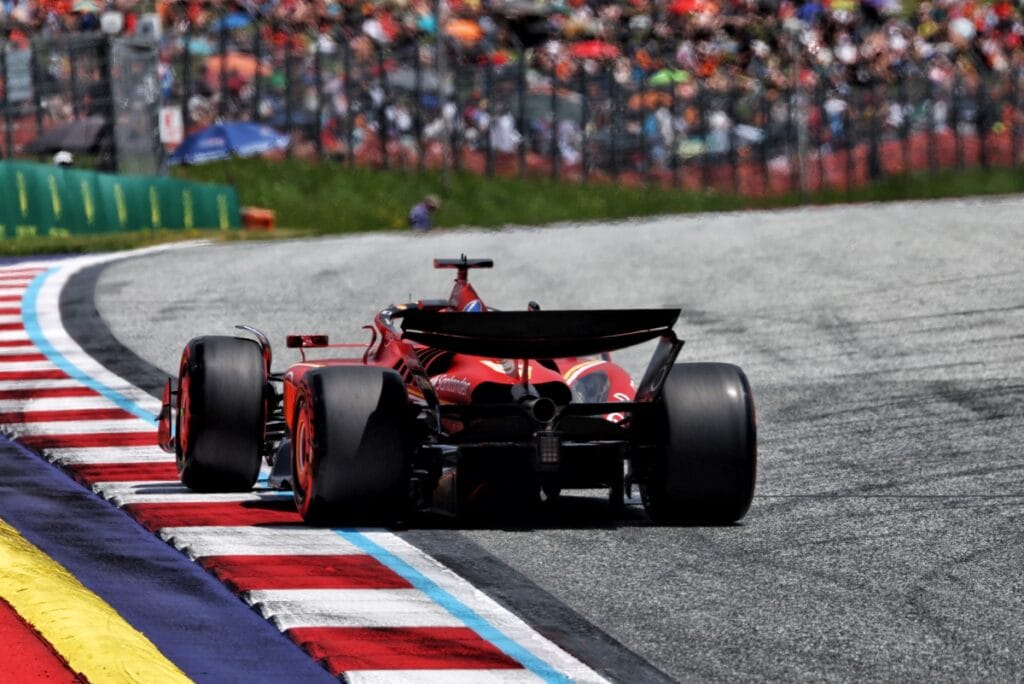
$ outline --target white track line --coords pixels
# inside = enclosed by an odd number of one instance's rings
[[[25,345],[6,347],[0,347],[0,363],[5,363],[4,358],[15,355],[32,353],[37,354],[41,352],[33,345],[27,344]]]
[[[349,671],[345,672],[345,681],[351,684],[535,684],[546,681],[528,670],[516,670],[497,669],[493,670],[393,670]]]
[[[124,418],[126,419],[61,421],[7,423],[4,428],[17,437],[40,435],[54,436],[72,434],[113,434],[152,431],[154,444],[156,440],[156,432],[153,425],[136,418]]]
[[[29,380],[4,380],[0,379],[0,391],[11,390],[29,390],[33,391],[57,388],[67,388],[71,387],[78,388],[82,386],[80,382],[72,378],[59,378],[57,379]]]
[[[0,372],[16,372],[40,370],[58,370],[57,366],[48,360],[26,361],[5,361],[0,357]]]
[[[197,526],[193,527],[169,527],[161,529],[160,537],[194,559],[207,556],[252,554],[255,548],[260,555],[355,555],[365,553],[330,530],[300,526],[266,528],[252,526],[214,527]]]
[[[107,464],[173,462],[175,455],[165,453],[157,447],[61,447],[44,450],[48,459],[60,466],[83,464]]]
[[[41,411],[74,410],[105,408],[117,408],[116,404],[107,398],[97,395],[95,396],[73,397],[44,397],[21,400],[22,399],[0,399],[0,412],[17,412],[29,413]]]
[[[283,631],[297,627],[462,627],[464,623],[418,589],[342,589],[256,590],[243,593],[243,599]]]
[[[144,481],[146,482],[115,482],[97,483],[92,486],[95,491],[119,506],[143,503],[207,503],[230,502],[272,502],[279,501],[283,495],[277,493],[263,494],[255,492],[220,493],[199,493],[191,491],[176,481],[164,482]],[[258,553],[258,549],[254,549],[253,553]]]

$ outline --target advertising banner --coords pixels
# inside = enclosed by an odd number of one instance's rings
[[[0,239],[36,236],[59,236],[153,229],[236,229],[240,223],[237,194],[231,186],[188,182],[177,179],[151,176],[126,176],[15,161],[1,161],[0,166]]]

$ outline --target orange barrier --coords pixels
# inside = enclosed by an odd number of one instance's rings
[[[240,212],[243,227],[247,229],[268,230],[274,229],[276,222],[276,213],[274,210],[257,207],[241,207]]]

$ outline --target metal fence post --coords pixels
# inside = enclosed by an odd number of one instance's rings
[[[678,115],[678,101],[676,85],[673,82],[670,92],[671,96],[670,113],[670,122],[669,159],[671,174],[671,184],[673,188],[678,188],[680,184],[679,154],[678,151],[679,142],[678,137],[678,131],[676,125],[676,119]]]
[[[956,168],[961,169],[964,167],[964,154],[960,132],[960,96],[962,85],[962,81],[960,75],[956,74],[952,85],[951,98],[951,122],[954,135],[956,164]]]
[[[875,83],[869,87],[870,98],[869,133],[869,180],[874,181],[882,177],[882,171],[880,155],[880,123],[881,103],[878,94],[878,87]]]
[[[486,105],[485,109],[487,122],[487,130],[483,131],[485,148],[485,172],[487,177],[493,177],[495,173],[494,162],[495,164],[492,140],[492,132],[494,123],[493,116],[493,99],[494,95],[493,88],[493,65],[489,57],[485,64],[485,91]]]
[[[71,94],[72,115],[76,120],[79,116],[80,110],[80,89],[78,83],[78,68],[76,56],[76,42],[73,37],[68,37],[65,41],[68,56],[69,66],[69,87]]]
[[[550,108],[551,116],[550,139],[550,178],[555,179],[559,176],[558,121],[557,82],[557,76],[553,70],[551,78]]]
[[[33,100],[36,128],[36,136],[40,135],[43,130],[43,104],[41,86],[43,80],[41,76],[38,55],[37,40],[32,40],[30,44],[30,72],[32,80],[32,86]],[[107,73],[109,83],[109,71],[104,73]]]
[[[853,120],[854,91],[848,89],[846,99],[846,106],[843,111],[843,120],[844,142],[846,169],[845,178],[845,188],[847,196],[850,196],[853,185],[855,169],[855,165],[853,155],[856,148],[856,143],[852,126]]]
[[[525,48],[520,44],[518,52],[518,100],[517,125],[520,135],[518,146],[518,168],[520,178],[525,177],[526,167],[526,149],[528,141],[528,133],[526,119],[526,109],[527,87],[526,73],[527,69],[525,52]]]
[[[619,95],[613,72],[610,67],[606,66],[606,75],[608,82],[609,91],[610,113],[609,122],[610,126],[609,145],[609,156],[612,178],[617,181],[619,176],[619,167],[617,151],[617,138],[620,120],[620,113],[618,103]]]
[[[903,160],[903,168],[904,174],[910,174],[912,171],[910,124],[910,119],[909,112],[911,108],[909,102],[909,95],[904,81],[900,80],[897,85],[897,99],[901,108],[900,135],[902,144]]]
[[[697,100],[699,129],[705,133],[705,143],[704,147],[701,151],[701,190],[705,191],[712,185],[710,161],[706,144],[709,122],[706,86],[702,84],[697,88]]]
[[[219,116],[223,118],[227,112],[227,68],[226,64],[227,44],[227,39],[228,33],[227,29],[226,14],[222,13],[220,19],[221,24],[220,26],[218,47],[220,58],[219,88],[218,111]]]
[[[293,107],[292,98],[293,94],[292,61],[292,52],[290,44],[285,47],[284,82],[285,90],[284,95],[285,115],[284,128],[289,134],[293,134]],[[292,155],[293,145],[289,145],[286,153],[289,159]]]
[[[825,146],[825,132],[828,122],[825,110],[825,94],[824,85],[820,80],[815,86],[814,105],[818,114],[818,124],[813,141],[818,170],[818,182],[817,191],[827,190],[825,157],[823,150]],[[832,149],[830,139],[828,148],[831,155]]]
[[[1012,105],[1011,110],[1011,166],[1018,165],[1020,158],[1019,152],[1020,146],[1020,131],[1019,120],[1021,115],[1020,80],[1022,71],[1018,68],[1009,74],[1010,82],[1010,96]]]
[[[378,80],[382,95],[381,105],[378,112],[378,134],[382,159],[382,168],[387,171],[390,167],[388,152],[388,130],[387,111],[389,104],[389,99],[384,63],[384,51],[382,46],[374,42],[377,61]]]
[[[989,125],[990,119],[988,109],[992,101],[987,95],[987,90],[992,82],[982,75],[981,82],[976,95],[977,101],[977,112],[975,122],[975,128],[978,139],[979,157],[979,163],[982,168],[987,168],[989,165],[989,158],[987,148]]]
[[[182,122],[186,136],[189,130],[190,115],[188,107],[189,100],[191,99],[192,83],[192,74],[191,53],[189,47],[191,42],[193,27],[191,21],[186,19],[185,40],[185,48],[182,53],[182,100],[181,104]]]
[[[728,129],[727,142],[728,146],[727,157],[731,171],[731,177],[733,189],[736,195],[740,195],[742,191],[741,184],[741,172],[739,167],[740,163],[737,147],[737,136],[735,131],[736,125],[736,109],[737,89],[730,87],[727,94],[726,109],[728,120]]]
[[[262,121],[261,105],[262,99],[263,82],[261,70],[262,62],[262,53],[263,47],[261,26],[257,25],[253,40],[253,51],[257,67],[253,77],[253,83],[254,87],[253,96],[253,103],[250,118],[257,123]],[[273,20],[270,24],[272,32],[274,25]]]
[[[451,137],[450,143],[452,152],[452,168],[457,171],[461,171],[462,143],[462,133],[461,128],[465,125],[462,119],[463,105],[460,91],[461,87],[461,54],[456,50],[451,62],[458,65],[453,70],[453,98],[455,109],[450,133]]]
[[[641,169],[642,177],[645,185],[649,185],[651,180],[650,167],[650,151],[646,131],[646,125],[648,114],[647,100],[644,96],[643,85],[639,92],[640,141]]]
[[[353,109],[351,95],[351,50],[347,41],[340,41],[344,47],[343,52],[343,90],[345,101],[345,132],[348,164],[350,168],[354,166],[355,160],[355,152],[353,148],[354,142],[354,132]]]
[[[5,138],[4,157],[9,158],[13,157],[13,125],[12,116],[9,99],[9,77],[7,65],[7,45],[0,46],[0,74],[3,78],[4,87],[2,92],[3,96],[3,116],[5,128]]]
[[[414,80],[414,92],[413,125],[417,148],[417,168],[419,172],[423,172],[425,168],[425,152],[423,136],[423,98],[422,67],[418,48],[414,48],[412,52],[413,56]],[[441,76],[438,71],[437,78],[437,102],[441,102],[443,87]]]
[[[117,135],[117,127],[116,106],[113,89],[114,70],[112,57],[113,51],[113,38],[105,35],[100,45],[100,52],[103,58],[102,73],[108,85],[107,90],[107,98],[106,113],[107,119],[112,125],[113,133],[108,139],[110,163],[114,171],[121,171]]]
[[[589,104],[587,94],[587,76],[584,68],[580,68],[578,72],[579,76],[578,82],[581,101],[580,119],[579,123],[580,129],[581,150],[580,148],[581,181],[586,182],[589,177],[589,172],[590,160],[589,155],[588,128]]]
[[[927,153],[929,169],[932,173],[936,171],[938,164],[936,147],[937,141],[936,131],[937,123],[936,112],[938,108],[937,105],[937,92],[934,81],[928,77],[928,97],[930,104],[929,110],[927,140]]]
[[[315,118],[313,124],[314,144],[316,151],[318,161],[324,160],[324,152],[321,129],[323,113],[323,97],[324,93],[322,71],[322,57],[320,41],[318,39],[314,45],[314,79],[316,94]]]
[[[795,188],[799,193],[801,203],[804,201],[801,179],[801,173],[799,153],[794,148],[796,147],[797,127],[795,108],[796,89],[794,83],[790,83],[786,95],[787,112],[786,131],[786,153],[790,174],[790,182],[789,189],[791,193]]]
[[[768,91],[762,86],[759,90],[759,100],[758,104],[761,113],[762,127],[763,132],[760,143],[759,151],[763,180],[763,196],[767,197],[771,191],[771,178],[769,162],[768,148],[771,126],[771,110],[768,98]]]

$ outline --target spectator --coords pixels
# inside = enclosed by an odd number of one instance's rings
[[[656,169],[678,160],[681,143],[699,150],[696,154],[739,152],[759,140],[778,141],[794,123],[786,93],[798,83],[806,93],[822,92],[820,127],[834,143],[861,127],[854,88],[889,90],[922,78],[934,89],[926,108],[880,102],[889,132],[920,125],[925,111],[932,131],[981,120],[964,116],[978,108],[978,79],[1024,69],[1024,25],[1020,0],[921,0],[905,16],[896,0],[661,0],[533,2],[450,0],[437,27],[433,3],[426,0],[353,1],[349,0],[6,0],[0,3],[0,27],[11,45],[27,42],[27,37],[96,29],[98,16],[114,11],[124,13],[123,35],[134,33],[138,14],[154,6],[164,23],[161,53],[164,97],[185,105],[191,130],[219,116],[291,123],[297,136],[332,135],[333,151],[368,164],[389,150],[421,154],[433,165],[446,157],[437,150],[450,141],[450,162],[462,164],[461,152],[478,152],[487,144],[501,155],[517,150],[524,135],[524,161],[557,150],[565,166],[600,158],[599,144],[607,148],[605,158],[639,167],[642,158]],[[55,122],[69,118],[72,104],[92,112],[108,98],[92,95],[83,75],[94,70],[76,63],[77,92],[87,91],[86,101],[54,100],[47,113]],[[72,92],[70,61],[62,58],[40,64],[44,95]],[[664,72],[659,89],[674,96],[670,104],[658,102],[624,113],[619,105],[649,88],[658,72]],[[206,60],[222,50],[252,57],[254,69],[204,72]],[[442,89],[433,59],[438,32],[454,42],[445,66],[456,86],[453,93]],[[418,97],[388,80],[415,57],[421,70]],[[521,81],[529,91],[523,104],[501,88],[519,88],[519,59],[526,68]],[[764,111],[731,111],[726,102],[742,105],[745,97],[765,103]],[[558,125],[546,113],[548,92],[559,99]],[[578,91],[584,101],[582,110],[567,98]],[[184,52],[190,55],[188,76],[182,70]],[[1006,117],[1020,117],[1019,100]],[[317,82],[323,78],[323,99],[316,97]],[[638,140],[644,151],[628,153]],[[1004,115],[987,112],[989,123]],[[574,51],[589,42],[594,51]]]
[[[67,168],[72,167],[74,163],[74,158],[72,152],[65,150],[61,150],[53,155],[53,164],[58,167]]]
[[[432,214],[440,208],[441,204],[440,200],[435,194],[427,194],[422,201],[414,205],[410,210],[408,216],[408,221],[411,228],[417,232],[426,232],[432,229]]]

